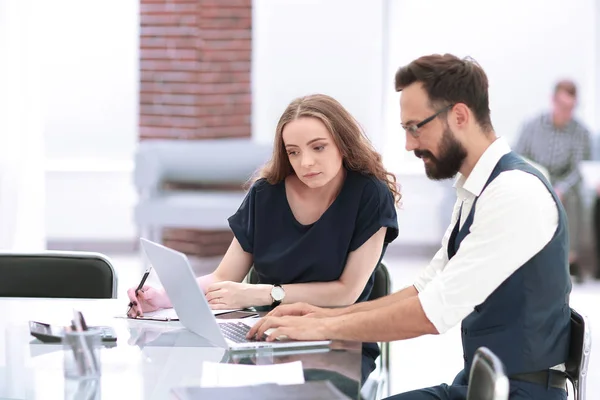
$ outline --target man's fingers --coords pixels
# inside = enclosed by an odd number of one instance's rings
[[[269,318],[265,318],[262,324],[259,328],[256,334],[257,339],[258,338],[262,338],[266,331],[273,328],[278,328],[281,324],[281,318],[277,317],[267,317]]]
[[[255,337],[258,330],[261,326],[263,324],[265,316],[264,318],[259,319],[250,329],[246,336],[247,339],[250,339]]]
[[[278,336],[279,335],[282,328],[278,328],[276,329],[275,329],[267,336],[266,341],[269,342],[275,341]]]
[[[280,316],[281,311],[282,313],[281,308],[285,306],[282,306],[281,305],[271,310],[267,315],[266,313],[265,317],[275,317]]]
[[[261,318],[252,326],[247,335],[248,340],[249,339],[262,337],[262,335],[259,336],[258,333],[261,329],[269,317],[265,316]]]
[[[268,317],[279,317],[287,315],[291,315],[290,312],[292,312],[295,306],[291,305],[280,305],[267,314]]]
[[[307,314],[312,311],[302,303],[296,303],[294,304],[284,305],[280,305],[270,312],[267,316],[274,316],[278,317],[289,316],[302,316]]]
[[[270,333],[266,339],[266,341],[271,342],[276,340],[281,337],[282,338],[288,338],[289,336],[289,328],[284,327],[280,327],[275,329]]]

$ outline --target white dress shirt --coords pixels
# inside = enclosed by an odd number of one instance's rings
[[[500,158],[511,151],[506,139],[498,138],[491,144],[478,161],[468,177],[459,174],[455,184],[457,198],[451,222],[443,238],[441,248],[414,282],[420,302],[427,317],[440,333],[444,333],[464,319],[513,273],[541,250],[553,237],[558,225],[558,209],[549,190],[535,175],[519,170],[504,171],[495,178],[482,193],[483,188]],[[470,232],[462,241],[458,251],[449,261],[448,256],[448,242],[462,205],[460,226],[462,227],[471,210],[474,200],[478,197]]]

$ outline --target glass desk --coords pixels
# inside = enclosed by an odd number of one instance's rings
[[[76,391],[71,382],[65,380],[63,372],[63,344],[43,344],[29,334],[28,321],[32,320],[64,326],[71,321],[74,308],[83,312],[88,325],[106,325],[115,328],[118,339],[115,345],[107,345],[100,350],[102,370],[98,399],[171,399],[171,389],[176,387],[199,386],[203,361],[249,364],[275,364],[301,360],[306,381],[317,380],[329,380],[341,391],[353,399],[358,398],[360,389],[361,343],[333,342],[330,347],[303,351],[269,350],[262,349],[252,352],[231,352],[212,346],[204,339],[188,331],[178,322],[139,321],[115,317],[124,315],[127,306],[120,300],[16,299],[0,299],[0,325],[3,335],[0,345],[0,399],[65,399]]]

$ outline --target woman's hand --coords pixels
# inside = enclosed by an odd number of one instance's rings
[[[240,283],[229,281],[221,281],[209,285],[206,292],[206,298],[211,308],[215,310],[244,308],[254,306],[270,305],[273,302],[270,295],[271,285],[251,284]]]
[[[167,308],[172,307],[164,289],[159,289],[146,285],[135,294],[137,287],[130,288],[127,292],[131,305],[128,315],[130,318],[142,317],[144,312],[150,312],[155,311],[161,308]]]

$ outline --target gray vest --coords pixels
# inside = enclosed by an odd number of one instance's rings
[[[569,295],[572,288],[568,268],[569,241],[566,214],[551,186],[540,172],[514,153],[511,152],[502,157],[495,167],[482,192],[501,172],[516,169],[532,174],[539,178],[552,194],[558,207],[559,217],[558,227],[553,237],[547,245],[508,278],[481,304],[475,307],[473,312],[463,320],[461,327],[465,372],[470,371],[475,351],[481,346],[486,346],[496,354],[505,364],[507,375],[540,371],[565,362],[567,358],[570,335],[570,318]],[[477,198],[463,226],[459,229],[460,217],[451,235],[448,246],[448,257],[452,258],[458,250],[462,241],[469,233],[477,203]]]

